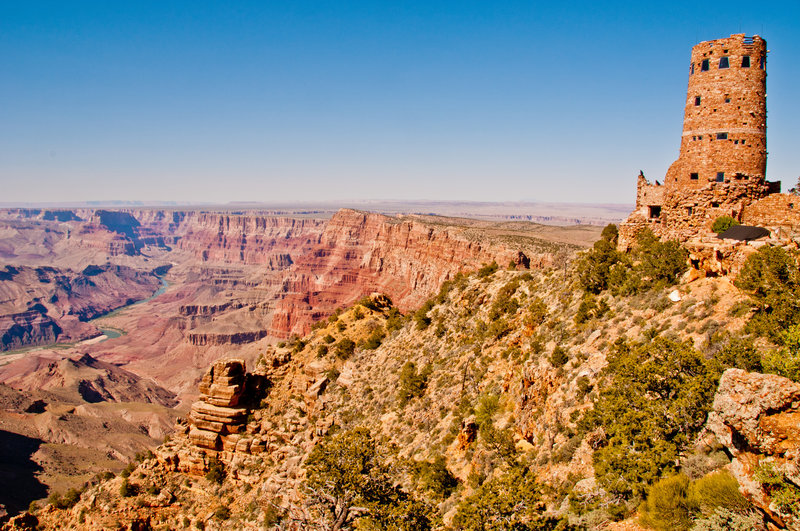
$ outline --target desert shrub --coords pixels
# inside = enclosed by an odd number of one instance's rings
[[[418,330],[423,330],[427,328],[431,323],[432,319],[428,316],[428,312],[433,308],[434,304],[433,299],[428,299],[414,314],[414,319],[416,326]]]
[[[559,345],[557,345],[554,349],[549,358],[550,363],[557,368],[561,367],[569,361],[569,357],[567,352],[564,348]]]
[[[120,486],[120,495],[123,497],[129,497],[136,496],[138,492],[138,488],[134,485],[129,482],[127,478],[124,478]]]
[[[354,320],[360,320],[364,318],[365,316],[364,312],[361,307],[357,306],[352,310],[352,315]]]
[[[455,490],[458,485],[458,479],[447,469],[445,460],[443,456],[438,455],[431,461],[424,461],[415,463],[412,473],[423,488],[430,492],[437,498],[441,500],[446,499]]]
[[[730,227],[740,225],[740,222],[728,215],[724,215],[717,218],[713,223],[711,229],[715,233],[720,234],[730,228]]]
[[[398,330],[403,327],[404,320],[403,316],[397,308],[393,307],[389,311],[387,315],[386,325],[387,333],[391,333],[396,330]]]
[[[541,489],[535,480],[534,473],[523,467],[514,467],[504,475],[490,479],[482,484],[475,493],[461,501],[457,509],[451,525],[456,529],[467,531],[502,530],[537,530],[554,529],[556,524],[553,519],[543,516],[544,508]]]
[[[747,258],[741,271],[735,282],[736,286],[749,293],[756,308],[747,325],[746,330],[767,337],[777,343],[781,343],[783,331],[800,321],[800,274],[795,256],[791,255],[782,248],[766,246]]]
[[[328,344],[334,343],[335,342],[335,338],[330,334],[327,334],[323,339],[324,342]]]
[[[545,302],[539,297],[534,297],[528,306],[528,314],[525,319],[525,324],[531,328],[534,328],[542,324],[547,317],[548,313],[548,308]]]
[[[720,364],[722,369],[731,368],[739,368],[751,372],[761,372],[762,368],[762,357],[751,340],[724,333],[715,333],[709,342],[709,350],[715,360]]]
[[[595,474],[601,486],[611,493],[626,497],[642,497],[650,485],[672,470],[678,456],[702,427],[712,402],[720,374],[718,362],[708,361],[687,342],[681,343],[659,337],[650,342],[634,343],[619,340],[608,354],[608,364],[602,375],[610,382],[602,391],[592,410],[579,422],[581,430],[590,431],[602,425],[608,442],[594,453]]]
[[[409,361],[404,364],[401,370],[399,377],[399,386],[397,394],[398,400],[401,407],[413,398],[422,396],[427,386],[428,379],[433,370],[430,364],[418,372],[416,366],[413,362]]]
[[[206,479],[214,483],[221,484],[225,477],[225,472],[223,463],[219,459],[213,458],[209,463],[209,469],[205,476]]]
[[[689,480],[683,473],[659,480],[649,490],[646,500],[640,508],[641,516],[641,522],[646,526],[661,531],[682,531],[690,529],[692,525],[690,504],[688,495]]]
[[[587,395],[591,391],[593,387],[589,380],[588,376],[582,376],[578,378],[576,382],[578,391],[577,398],[581,399]]]
[[[781,513],[796,516],[800,515],[800,489],[795,484],[788,480],[782,472],[776,469],[771,462],[762,462],[756,469],[754,477],[762,486]]]
[[[120,472],[120,476],[127,479],[136,467],[137,466],[135,462],[131,462]]]
[[[69,488],[62,498],[57,492],[52,492],[48,498],[48,504],[49,504],[58,509],[71,509],[80,499],[81,492],[73,488]]]
[[[691,506],[699,508],[705,514],[711,513],[718,508],[722,508],[738,512],[744,512],[752,508],[752,504],[740,493],[738,481],[726,470],[722,470],[711,473],[693,482],[689,489],[689,497]]]
[[[340,359],[345,360],[349,359],[355,351],[355,342],[348,338],[344,338],[336,344],[335,351],[336,356]]]
[[[485,278],[490,276],[494,274],[499,268],[499,267],[496,261],[494,261],[490,264],[486,264],[477,271],[477,278]]]
[[[327,355],[329,350],[328,346],[323,344],[322,344],[318,346],[317,351],[317,357],[323,357]]]
[[[491,322],[486,332],[488,336],[495,339],[499,339],[511,332],[512,328],[508,321],[505,319],[498,319]]]
[[[602,238],[593,244],[593,248],[584,254],[579,260],[577,266],[577,272],[578,280],[581,286],[587,293],[598,294],[609,287],[609,277],[611,272],[611,268],[622,259],[622,254],[616,250],[616,245],[607,239]]]
[[[214,517],[218,520],[224,521],[229,519],[231,515],[230,509],[226,506],[219,506],[214,512]]]
[[[475,409],[475,417],[476,423],[480,426],[491,424],[493,417],[500,409],[500,398],[497,394],[489,392],[481,396]]]
[[[766,529],[763,522],[763,518],[755,512],[739,513],[723,508],[718,508],[709,516],[695,520],[692,531],[762,531]]]
[[[365,349],[369,350],[373,350],[378,348],[381,344],[386,335],[386,333],[381,325],[373,331],[363,342],[361,346]]]
[[[800,325],[793,325],[781,335],[782,341],[784,347],[770,352],[764,357],[763,363],[763,367],[766,372],[779,375],[790,379],[796,382],[800,382]]]
[[[610,242],[616,246],[618,239],[618,227],[614,224],[607,224],[603,229],[601,233],[601,238]]]
[[[644,230],[637,237],[637,245],[636,256],[640,262],[636,267],[644,278],[648,279],[649,287],[660,287],[674,284],[682,273],[688,269],[688,252],[676,241],[661,242],[650,230]]]
[[[430,528],[431,507],[417,501],[392,483],[388,468],[380,457],[376,443],[367,428],[357,428],[341,432],[319,442],[310,453],[305,465],[307,473],[308,500],[311,507],[316,513],[315,522],[329,525],[339,521],[338,528],[351,528],[356,521],[358,529],[426,530]]]

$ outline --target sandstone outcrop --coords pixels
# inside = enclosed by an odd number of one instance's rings
[[[763,476],[766,469],[783,476],[788,489],[799,492],[800,482],[800,385],[780,376],[746,372],[739,369],[728,369],[722,376],[714,402],[713,410],[709,415],[707,427],[734,458],[730,469],[739,482],[742,492],[778,525],[796,529],[800,526],[800,521],[775,503],[775,486],[764,485]]]

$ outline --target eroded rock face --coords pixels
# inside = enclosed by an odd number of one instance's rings
[[[244,361],[237,359],[223,359],[214,363],[202,379],[199,387],[201,399],[193,404],[189,419],[192,425],[189,435],[191,442],[199,447],[214,450],[221,450],[223,436],[238,433],[243,430],[247,415],[247,409],[238,405],[244,391],[246,371]]]
[[[739,482],[743,493],[778,525],[796,529],[800,522],[780,509],[757,478],[758,471],[770,466],[796,486],[800,484],[800,385],[780,376],[746,372],[739,369],[728,369],[722,376],[714,402],[713,410],[709,415],[707,427],[734,458],[730,469]]]

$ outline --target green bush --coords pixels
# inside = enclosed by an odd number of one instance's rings
[[[316,513],[316,522],[331,526],[337,521],[336,528],[345,529],[362,529],[425,530],[430,529],[432,508],[417,501],[392,483],[388,468],[380,457],[377,444],[367,428],[357,428],[341,432],[321,441],[314,447],[305,463],[306,473],[306,484],[309,488],[307,502]]]
[[[755,512],[741,513],[736,512],[723,508],[718,508],[709,516],[695,520],[692,531],[762,531],[766,529],[763,522],[763,518]]]
[[[231,510],[226,506],[219,506],[214,512],[214,517],[218,520],[224,521],[229,519],[231,515]]]
[[[541,489],[534,476],[527,468],[515,467],[505,474],[485,482],[471,495],[461,501],[458,506],[452,522],[453,528],[465,531],[503,530],[535,530],[556,529],[556,522],[551,518],[545,517]]]
[[[690,504],[688,496],[689,480],[685,475],[679,474],[658,481],[650,488],[645,503],[640,507],[641,515],[641,522],[646,526],[661,531],[682,531],[690,529],[692,525]]]
[[[800,323],[800,276],[796,256],[790,254],[782,248],[765,246],[756,253],[751,254],[745,262],[735,283],[737,287],[749,293],[756,309],[747,324],[746,331],[767,337],[776,343],[782,344],[783,332],[795,324]]]
[[[692,506],[697,507],[705,514],[709,514],[718,508],[726,509],[742,513],[753,508],[750,502],[740,493],[738,482],[726,469],[709,474],[693,482],[689,490],[689,498]]]
[[[129,483],[128,478],[124,478],[120,486],[120,495],[123,497],[130,497],[138,495],[138,488],[134,485]]]
[[[427,382],[432,370],[432,365],[427,365],[422,371],[418,372],[416,366],[413,362],[409,361],[402,367],[399,377],[399,386],[397,394],[398,400],[401,407],[413,398],[422,396],[427,386]]]
[[[335,348],[335,352],[336,356],[340,359],[345,360],[349,359],[354,353],[356,345],[355,342],[348,338],[344,338],[338,342]]]
[[[793,325],[781,335],[784,348],[771,351],[764,357],[763,364],[765,372],[776,374],[790,379],[796,382],[800,382],[800,325]]]
[[[485,278],[490,276],[496,272],[500,268],[495,260],[490,264],[485,265],[478,270],[477,273],[478,278]]]
[[[363,342],[361,346],[367,350],[373,350],[378,348],[381,344],[386,335],[386,333],[381,325],[373,331]]]
[[[417,480],[423,488],[431,493],[440,500],[448,498],[458,485],[458,479],[447,469],[445,460],[443,456],[438,455],[431,461],[424,461],[415,463],[413,473]]]
[[[317,351],[317,357],[323,357],[327,355],[329,350],[327,345],[322,344],[318,346]]]
[[[561,367],[569,361],[569,357],[567,351],[559,345],[554,348],[554,349],[550,356],[549,360],[552,365],[557,368]]]
[[[209,469],[205,476],[206,479],[214,483],[221,484],[224,480],[225,476],[225,472],[223,463],[219,459],[213,458],[209,463]]]
[[[731,227],[734,226],[740,225],[740,222],[728,215],[724,215],[717,218],[713,223],[711,229],[715,233],[720,234],[724,232]]]
[[[608,365],[602,373],[609,383],[602,391],[592,410],[580,421],[580,429],[588,432],[601,425],[606,435],[606,444],[594,453],[595,475],[600,485],[610,493],[626,497],[642,497],[650,485],[672,470],[679,455],[703,426],[714,396],[720,374],[719,363],[707,360],[693,348],[691,342],[681,343],[659,337],[649,342],[632,344],[620,339],[608,354]]]
[[[431,323],[431,319],[428,315],[428,312],[433,308],[434,304],[433,298],[423,304],[414,314],[414,319],[416,326],[418,330],[423,330],[427,328]]]
[[[754,476],[756,480],[760,483],[780,512],[787,515],[800,516],[800,489],[796,485],[786,478],[784,474],[775,468],[771,462],[762,462],[756,469]]]

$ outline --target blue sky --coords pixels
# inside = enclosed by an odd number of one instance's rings
[[[697,42],[742,32],[766,37],[770,51],[768,67],[768,178],[792,185],[800,174],[800,97],[800,2],[670,2],[658,7],[646,2],[343,2],[0,1],[0,201],[161,200],[214,202],[370,199],[521,201],[634,202],[635,176],[641,168],[650,179],[660,179],[678,152],[690,49]]]

